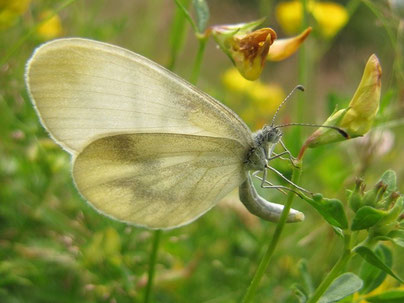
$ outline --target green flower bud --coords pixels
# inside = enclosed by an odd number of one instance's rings
[[[348,199],[348,203],[351,209],[355,212],[362,206],[362,199],[364,194],[363,190],[364,191],[365,184],[363,183],[363,179],[357,177],[355,187],[353,191],[352,190]]]
[[[378,202],[382,199],[383,195],[387,188],[387,186],[383,181],[379,181],[372,189],[366,192],[363,198],[363,205],[376,206]]]
[[[403,197],[400,197],[395,204],[387,213],[372,229],[374,234],[377,235],[385,235],[396,228],[402,212],[403,210],[404,205],[404,201]]]

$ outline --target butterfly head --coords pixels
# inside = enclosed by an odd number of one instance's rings
[[[247,154],[246,161],[245,161],[247,165],[249,170],[263,170],[268,164],[268,160],[274,149],[276,145],[282,137],[282,133],[279,128],[269,125],[267,125],[253,135],[253,145]]]

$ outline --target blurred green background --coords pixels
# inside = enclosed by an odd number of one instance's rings
[[[173,71],[189,80],[198,42],[187,22],[179,26],[185,28],[185,39],[182,47],[173,39],[178,28],[172,26],[177,14],[174,0],[99,1],[0,0],[0,302],[141,302],[146,282],[152,232],[113,221],[95,212],[80,196],[72,184],[69,155],[51,141],[39,122],[27,95],[24,82],[24,67],[33,50],[41,43],[57,37],[72,36],[85,37],[119,45],[141,54],[165,66],[170,63],[173,47],[180,50]],[[267,99],[275,95],[277,102],[303,79],[306,91],[301,99],[291,100],[281,113],[277,123],[292,122],[322,123],[332,112],[338,103],[339,108],[347,105],[359,82],[367,59],[374,52],[379,57],[383,70],[381,108],[374,129],[366,137],[307,151],[303,169],[302,185],[309,190],[345,200],[345,190],[352,187],[356,176],[362,176],[371,187],[383,172],[390,167],[398,173],[399,189],[403,192],[404,165],[403,118],[404,92],[403,63],[403,14],[388,1],[354,1],[333,1],[344,6],[348,17],[346,23],[334,35],[326,36],[321,31],[328,25],[312,17],[307,20],[314,30],[305,44],[304,53],[297,54],[282,62],[268,62],[260,79],[269,92],[262,97],[235,91],[224,77],[233,64],[210,38],[204,57],[198,87],[229,106],[255,130],[271,119],[274,108]],[[236,191],[208,213],[188,226],[163,232],[156,270],[153,302],[235,302],[243,295],[275,226],[250,215],[239,202]],[[293,207],[305,212],[305,222],[287,226],[268,272],[256,297],[256,302],[297,302],[290,289],[291,285],[300,279],[297,267],[298,261],[305,258],[316,285],[339,257],[341,245],[339,238],[318,214],[301,200],[297,199]],[[273,27],[281,38],[294,34],[284,31],[276,17],[276,8],[280,1],[223,0],[208,2],[211,14],[209,25],[245,22],[267,17],[265,25]],[[314,130],[290,128],[284,131],[286,144],[295,155],[302,141],[298,136],[306,137]],[[262,195],[275,202],[284,203],[284,197],[275,191],[261,191]],[[274,165],[286,175],[290,175],[289,165],[280,161]],[[395,261],[395,271],[404,276],[404,264]],[[349,266],[352,271],[357,270],[359,262],[355,258]],[[404,250],[393,246],[396,261]],[[387,278],[384,287],[393,287],[395,282]],[[283,183],[275,176],[271,176],[275,183]]]

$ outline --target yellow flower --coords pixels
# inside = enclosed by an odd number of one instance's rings
[[[308,11],[313,17],[319,26],[319,31],[324,37],[329,38],[333,37],[347,22],[349,17],[348,13],[345,8],[345,7],[337,3],[331,2],[320,2],[312,0],[308,2]],[[290,34],[296,33],[301,27],[303,16],[303,7],[301,2],[297,0],[292,0],[294,1],[282,2],[276,7],[276,17],[283,30],[287,33]]]
[[[277,5],[275,12],[277,21],[282,28],[285,33],[289,34],[293,34],[297,33],[301,26],[303,18],[303,12],[302,3],[299,1],[289,1],[287,2],[282,2]]]
[[[269,84],[265,84],[259,80],[255,81],[249,81],[242,77],[238,71],[234,68],[228,70],[223,74],[222,81],[224,85],[228,90],[237,94],[238,96],[242,95],[247,97],[251,102],[251,106],[248,106],[242,110],[240,114],[244,121],[251,125],[255,122],[255,127],[258,128],[268,122],[268,118],[275,112],[279,105],[285,99],[285,93],[281,86],[273,83]]]
[[[369,131],[379,108],[381,85],[381,78],[382,70],[377,56],[373,54],[368,60],[362,78],[354,95],[347,108],[339,110],[330,116],[323,125],[337,127],[345,131],[349,138],[354,138],[363,135]],[[327,128],[319,128],[309,137],[305,144],[309,147],[315,147],[320,145],[345,140],[344,136],[336,130]]]
[[[210,30],[214,38],[223,51],[227,54],[242,75],[249,80],[256,80],[260,75],[264,67],[270,46],[277,37],[275,31],[270,28],[264,28],[253,31],[251,31],[265,20],[261,19],[253,22],[230,25],[225,25],[213,26]]]
[[[0,30],[5,29],[12,25],[17,19],[18,17],[24,13],[28,8],[31,1],[32,0],[0,0]]]
[[[321,32],[323,36],[328,38],[332,37],[337,34],[340,29],[347,23],[349,17],[347,12],[343,5],[331,2],[310,2],[309,9],[319,26]]]
[[[55,13],[53,11],[47,10],[40,15],[40,19],[43,20],[47,20],[39,26],[37,30],[38,35],[44,40],[49,40],[54,38],[59,37],[63,34],[63,30],[60,17]]]
[[[360,136],[368,132],[379,108],[379,104],[381,87],[381,80],[382,70],[377,56],[373,54],[369,59],[367,63],[360,83],[349,105],[349,108],[341,122],[341,127],[347,129],[351,136]]]
[[[273,61],[279,61],[285,59],[293,54],[299,47],[311,32],[310,26],[298,36],[285,39],[276,40],[277,38],[275,31],[270,28],[264,28],[253,31],[253,29],[262,23],[265,19],[262,19],[248,23],[243,23],[232,25],[221,25],[211,27],[206,33],[212,34],[217,43],[223,51],[227,54],[244,78],[251,80],[256,80],[260,75],[263,69],[266,59]]]

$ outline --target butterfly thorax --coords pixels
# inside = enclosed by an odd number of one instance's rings
[[[247,166],[248,170],[263,170],[274,149],[276,145],[282,137],[282,132],[277,128],[273,126],[266,125],[262,129],[258,131],[253,134],[253,145],[249,150],[247,154],[245,162]]]

